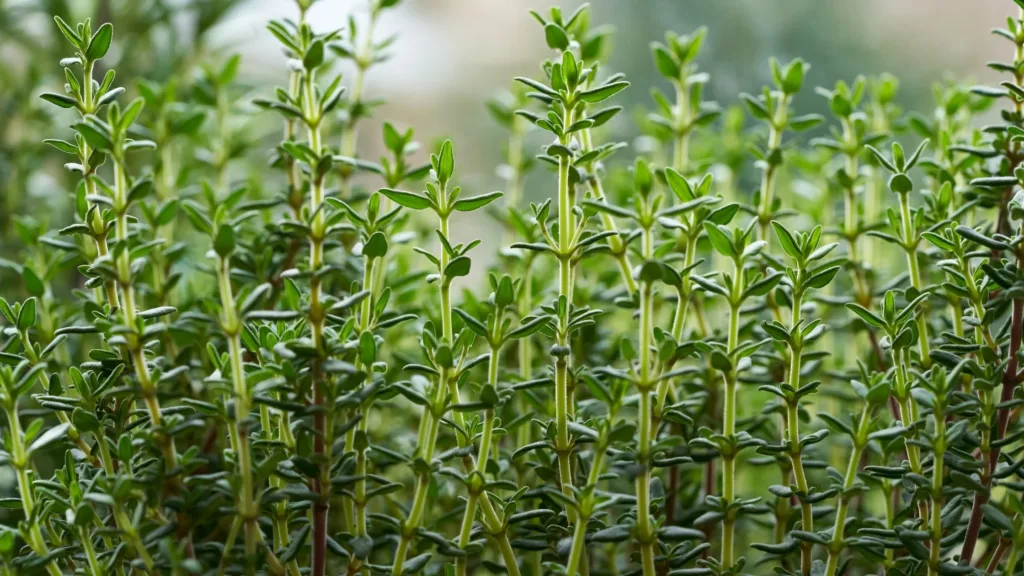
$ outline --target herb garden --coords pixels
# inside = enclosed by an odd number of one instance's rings
[[[625,89],[647,91],[607,65],[609,30],[593,22],[588,7],[523,14],[550,56],[487,106],[508,135],[503,141],[420,144],[401,118],[381,118],[365,87],[396,46],[374,30],[399,0],[369,0],[367,21],[332,24],[307,18],[313,0],[296,0],[293,19],[269,22],[262,34],[288,55],[277,88],[255,95],[238,87],[239,57],[210,56],[165,84],[123,75],[104,60],[121,33],[107,22],[53,20],[66,52],[40,80],[49,90],[0,101],[0,124],[28,126],[17,142],[3,138],[0,285],[0,462],[0,572],[5,575],[352,575],[358,574],[919,575],[1018,574],[1024,553],[1024,370],[1020,365],[1024,293],[1024,0],[1006,1],[1005,52],[987,65],[1004,78],[991,86],[940,83],[932,110],[902,111],[895,76],[858,77],[817,89],[806,84],[807,62],[766,59],[771,85],[719,105],[703,98],[716,73],[700,61],[705,29],[672,33],[651,44],[649,65],[661,75],[646,112],[632,115],[616,103]],[[67,173],[51,176],[73,208],[61,222],[39,198],[19,195],[19,168],[59,157]],[[503,150],[503,191],[463,189],[458,152],[475,146]],[[467,222],[484,222],[505,234],[496,255],[463,234]],[[277,123],[274,141],[250,139],[237,128],[248,116]],[[793,97],[809,91],[826,102],[830,117],[800,112]],[[645,146],[615,141],[616,126],[638,122]],[[254,147],[264,159],[255,176],[236,169]],[[363,151],[371,137],[385,144],[379,159]]]

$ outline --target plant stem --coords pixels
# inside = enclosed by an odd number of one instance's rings
[[[730,373],[725,376],[725,397],[724,406],[723,433],[727,439],[731,439],[735,436],[736,384],[735,374]],[[723,455],[723,474],[722,495],[725,505],[731,505],[735,500],[735,454],[730,453]],[[734,564],[734,526],[735,520],[728,513],[723,521],[722,538],[722,566],[728,568]]]
[[[690,66],[686,65],[681,71],[680,78],[673,82],[676,94],[676,107],[679,111],[678,126],[674,137],[673,156],[673,168],[685,176],[688,168],[689,152],[689,141],[692,128],[692,109],[690,101],[690,87],[687,79],[690,74]]]
[[[736,435],[736,397],[737,375],[734,367],[724,374],[725,396],[723,410],[723,434],[730,445],[723,455],[723,472],[722,491],[723,505],[729,508],[735,501],[735,462],[736,454],[732,445]],[[739,325],[740,299],[743,289],[743,271],[741,262],[737,257],[734,261],[734,276],[730,302],[730,314],[727,350],[730,355],[738,348],[739,336]],[[731,510],[727,512],[722,525],[721,562],[723,569],[730,569],[735,564],[734,545],[734,535],[735,519]]]
[[[238,451],[237,464],[242,482],[241,491],[238,497],[239,514],[244,526],[245,552],[248,563],[254,561],[257,549],[257,538],[259,510],[255,497],[252,473],[253,464],[247,422],[251,409],[250,393],[245,377],[240,332],[242,328],[231,285],[230,272],[230,257],[219,257],[217,272],[222,313],[221,323],[228,345],[235,408],[233,422],[233,432]]]
[[[790,457],[797,488],[804,495],[800,498],[802,531],[813,532],[813,515],[811,503],[806,500],[809,490],[803,463],[799,429],[799,401],[795,396],[792,402],[787,402],[787,413],[788,437],[790,448]],[[796,341],[790,351],[789,385],[794,391],[800,389],[800,380],[802,353],[802,338],[797,330]],[[801,573],[806,576],[810,574],[812,562],[813,544],[809,542],[801,542]],[[795,329],[801,324],[802,291],[794,289],[792,307],[791,327]]]
[[[599,217],[605,230],[617,233],[606,240],[618,265],[625,287],[630,295],[637,292],[637,284],[632,273],[632,265],[624,242],[618,234],[618,228],[613,216],[604,212],[600,212]],[[593,162],[586,166],[591,175],[588,181],[588,185],[595,201],[604,202],[606,198],[601,180],[597,172],[597,168]],[[593,145],[591,132],[589,128],[581,131],[581,139],[584,150],[591,150]]]
[[[854,445],[850,457],[844,479],[843,491],[840,495],[839,505],[837,510],[833,527],[832,539],[829,545],[829,553],[825,571],[825,576],[835,576],[838,566],[838,561],[843,545],[844,531],[850,498],[845,494],[854,486],[862,453],[866,444],[870,420],[870,406],[866,402],[861,413],[856,434],[853,439]]]
[[[83,63],[83,103],[87,113],[96,113],[96,101],[92,85],[95,62],[87,60]],[[83,145],[81,162],[84,169],[83,177],[86,185],[87,201],[87,206],[92,207],[93,203],[89,199],[97,194],[96,186],[91,176],[95,173],[96,167],[90,166],[89,161],[93,151],[87,143]],[[93,236],[99,258],[105,258],[109,256],[107,233],[99,210],[93,210],[93,222],[88,223],[94,232],[104,230],[101,234]],[[108,305],[113,310],[119,307],[119,302],[115,281],[108,280],[103,283]]]
[[[487,408],[484,413],[483,428],[477,460],[473,468],[474,476],[471,480],[471,484],[478,479],[482,481],[485,476],[487,463],[491,452],[495,417],[495,412],[493,408]],[[458,543],[460,548],[464,550],[470,543],[472,525],[480,495],[476,489],[471,486],[469,492]],[[498,371],[500,360],[500,348],[492,345],[488,365],[488,384],[497,392]],[[456,560],[456,573],[461,576],[465,576],[468,560],[467,556],[458,556]],[[499,311],[495,325],[500,327],[503,317],[503,311]],[[470,438],[467,443],[473,443]]]
[[[580,518],[574,529],[572,543],[569,555],[569,559],[566,565],[566,573],[572,575],[576,574],[586,546],[585,538],[587,526],[589,522],[589,517],[584,518]],[[603,466],[604,459],[606,455],[606,446],[600,444],[595,450],[593,459],[587,481],[587,487],[596,486],[599,480]]]
[[[129,258],[129,251],[126,247],[118,256],[116,264],[116,277],[122,291],[123,303],[122,312],[125,325],[130,332],[127,347],[131,356],[133,365],[151,421],[163,455],[165,470],[174,470],[177,466],[177,453],[173,440],[166,431],[162,429],[162,417],[157,392],[156,384],[152,379],[142,345],[136,313],[136,306],[134,284]],[[129,242],[128,219],[127,179],[123,159],[115,155],[114,160],[114,168],[115,180],[113,205],[116,213],[116,239],[127,246]],[[171,480],[173,486],[177,481]]]
[[[654,562],[656,537],[650,518],[651,446],[653,430],[652,391],[653,385],[651,371],[651,342],[653,334],[653,283],[643,282],[640,293],[639,362],[638,392],[639,396],[638,423],[638,440],[637,459],[641,470],[634,481],[637,500],[637,538],[640,544],[643,572],[644,576],[654,576],[655,572]],[[649,225],[642,228],[642,257],[647,260],[653,257],[653,234]]]
[[[936,576],[939,572],[942,534],[941,513],[943,503],[942,494],[945,446],[946,440],[946,418],[943,410],[937,408],[933,414],[935,429],[933,436],[933,443],[934,449],[931,493],[931,536],[930,555],[928,563],[928,576]],[[936,407],[940,406],[944,399],[936,399]]]
[[[564,301],[566,309],[561,313],[559,319],[557,345],[561,352],[556,356],[555,405],[556,426],[555,449],[557,455],[559,472],[558,479],[560,489],[568,498],[573,498],[571,466],[571,447],[568,429],[568,418],[570,413],[569,382],[569,362],[570,358],[568,336],[569,308],[572,302],[572,265],[570,259],[572,236],[574,228],[572,210],[573,202],[569,181],[569,157],[560,156],[558,167],[558,218],[559,300]],[[573,110],[565,111],[563,122],[567,128],[573,121]],[[576,522],[575,510],[569,509],[567,513],[571,522]],[[568,138],[563,137],[563,146]]]
[[[923,289],[917,254],[918,249],[912,213],[910,209],[908,193],[899,194],[903,239],[907,253],[907,257],[910,277],[913,288],[921,293]],[[922,366],[929,367],[931,363],[929,351],[930,349],[926,313],[918,312],[916,316],[919,335],[918,339]]]
[[[778,164],[770,161],[763,172],[759,192],[760,201],[758,207],[759,239],[770,242],[768,233],[772,214],[771,206],[773,202],[775,178]],[[770,156],[772,152],[780,147],[782,142],[782,131],[778,126],[784,126],[788,114],[789,96],[784,96],[782,100],[777,104],[771,121],[769,125],[769,132],[766,152]]]
[[[29,455],[24,442],[24,435],[17,412],[16,399],[10,398],[6,407],[12,451],[10,461],[16,472],[18,487],[24,513],[27,520],[28,530],[25,536],[26,542],[35,554],[44,558],[49,552],[42,534],[38,519],[33,518],[33,513],[35,509],[35,499],[29,475]],[[47,572],[52,576],[58,576],[62,574],[55,561],[51,560],[45,564]]]
[[[330,413],[332,404],[326,396],[323,379],[318,360],[314,359],[312,372],[313,404],[318,408],[313,414],[314,442],[314,455],[319,467],[318,477],[312,480],[312,490],[319,495],[312,507],[313,522],[312,561],[312,576],[324,576],[326,566],[327,515],[330,507],[329,456],[327,448],[331,443],[332,431]],[[320,273],[324,263],[325,218],[321,208],[324,201],[324,175],[317,175],[315,167],[311,167],[309,212],[312,218],[309,234],[310,307],[309,320],[313,345],[321,359],[326,350],[323,336],[326,311],[322,302],[321,278]],[[309,69],[303,77],[303,103],[308,132],[308,144],[318,158],[323,153],[320,122],[318,97],[315,85],[315,72]]]
[[[363,96],[366,71],[372,63],[373,35],[379,11],[371,6],[369,22],[364,33],[363,43],[354,59],[356,69],[350,100],[352,110],[361,105]],[[357,150],[359,115],[349,117],[347,124],[343,125],[340,148],[340,155],[348,157],[354,157]],[[347,198],[351,197],[351,184],[349,172],[343,172],[342,183],[342,197]]]

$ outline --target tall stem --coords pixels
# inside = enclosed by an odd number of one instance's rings
[[[370,16],[361,48],[355,58],[355,77],[351,91],[350,103],[352,111],[362,104],[366,71],[372,63],[373,36],[379,10],[372,6]],[[359,116],[351,116],[342,131],[340,150],[341,156],[354,157],[357,150]],[[351,194],[350,174],[345,173],[342,179],[342,196],[347,199]]]
[[[483,428],[477,461],[474,467],[475,476],[471,483],[458,544],[463,551],[470,543],[472,525],[476,512],[479,493],[473,484],[474,480],[483,480],[486,470],[486,465],[492,449],[493,432],[495,420],[495,412],[493,408],[487,408],[484,414]],[[488,384],[497,392],[498,371],[500,362],[500,349],[492,346],[488,366]],[[456,573],[461,576],[466,575],[467,561],[467,556],[461,556],[456,559]],[[503,313],[499,312],[499,316],[496,321],[496,325],[501,326]]]
[[[800,498],[802,531],[813,532],[813,516],[811,503],[806,500],[809,490],[803,463],[799,429],[799,399],[795,398],[787,404],[787,427],[791,461],[797,488],[804,496]],[[800,389],[800,378],[802,354],[802,338],[797,334],[795,343],[790,349],[789,385],[794,391]],[[806,576],[810,574],[812,563],[813,544],[809,542],[801,542],[801,573]],[[801,311],[803,292],[794,289],[792,307],[791,327],[796,328],[801,324]]]
[[[116,277],[122,291],[123,303],[122,310],[124,323],[130,332],[127,347],[131,356],[133,367],[153,426],[163,455],[165,470],[174,470],[177,466],[177,454],[173,440],[166,430],[161,429],[162,416],[155,383],[152,379],[145,357],[138,326],[134,284],[130,263],[129,249],[121,250],[116,263]],[[113,205],[116,213],[115,233],[117,241],[127,246],[129,242],[128,217],[127,178],[122,158],[114,156],[114,170],[115,180]]]
[[[313,415],[314,441],[314,453],[320,463],[317,477],[311,482],[313,491],[319,495],[312,507],[313,522],[312,559],[312,576],[323,576],[326,568],[327,517],[330,505],[329,458],[327,448],[331,443],[330,402],[326,395],[319,359],[314,359],[312,370],[313,404],[319,409]],[[318,176],[314,167],[311,172],[309,212],[312,217],[309,235],[310,304],[309,321],[313,346],[321,358],[324,353],[323,335],[327,309],[323,307],[320,270],[324,265],[324,251],[325,223],[322,207],[324,200],[324,175]],[[303,100],[308,131],[308,144],[318,158],[323,153],[317,92],[315,86],[315,72],[309,69],[304,76]]]
[[[653,283],[643,282],[640,293],[640,324],[638,341],[640,350],[638,391],[639,395],[638,424],[638,460],[641,470],[634,481],[637,500],[637,536],[640,543],[643,572],[644,576],[654,576],[655,572],[654,560],[656,535],[650,519],[651,496],[650,492],[651,472],[651,463],[652,421],[653,417],[652,400],[651,350],[653,331]],[[645,226],[642,231],[642,257],[647,260],[653,257],[653,236],[651,227]]]
[[[31,519],[35,508],[35,499],[29,475],[29,468],[28,453],[24,443],[24,434],[21,427],[14,398],[9,398],[9,403],[6,409],[12,447],[11,462],[16,471],[19,493],[26,518]],[[26,542],[35,554],[44,558],[49,552],[42,534],[38,519],[29,521],[29,529],[26,535]],[[62,572],[57,566],[54,560],[46,563],[46,571],[52,576],[61,576]]]
[[[871,413],[870,406],[866,402],[861,413],[856,434],[853,440],[854,444],[844,478],[843,491],[840,495],[839,505],[837,510],[833,527],[832,539],[829,545],[829,553],[825,571],[825,576],[835,576],[838,568],[839,557],[843,546],[844,532],[850,499],[847,493],[854,485],[862,454],[866,443]]]
[[[572,302],[572,267],[570,256],[572,237],[574,227],[572,211],[573,203],[569,182],[569,158],[560,155],[558,169],[559,299],[564,301],[567,308],[558,320],[559,324],[557,343],[560,351],[556,358],[555,401],[556,430],[555,449],[557,453],[559,473],[558,481],[562,492],[568,497],[572,499],[571,448],[568,430],[568,418],[570,413],[569,376],[568,308]],[[564,120],[565,128],[572,124],[573,118],[572,110],[566,110]],[[570,521],[575,522],[575,510],[568,511]]]
[[[607,242],[619,268],[621,277],[628,292],[633,295],[637,290],[637,285],[632,273],[632,266],[628,252],[622,239],[618,234],[618,227],[611,215],[600,211],[599,217],[605,230],[617,233],[608,238]],[[604,202],[606,197],[600,176],[596,172],[597,166],[593,162],[587,167],[592,176],[588,181],[589,187],[595,201]],[[593,143],[590,129],[581,131],[581,139],[585,150],[592,150]]]
[[[242,482],[241,491],[238,497],[238,513],[244,524],[245,553],[248,563],[255,559],[259,537],[257,533],[259,512],[255,497],[252,473],[253,463],[251,452],[247,422],[250,412],[250,393],[245,376],[240,335],[241,324],[234,298],[230,277],[230,257],[220,257],[218,263],[218,280],[222,312],[221,325],[228,343],[230,364],[235,406],[233,427],[238,450],[237,463]]]
[[[899,194],[900,200],[900,211],[901,215],[903,240],[906,247],[909,272],[912,286],[920,293],[923,288],[917,253],[916,233],[913,222],[913,218],[909,203],[909,193]],[[918,339],[922,365],[927,368],[931,363],[929,351],[930,349],[926,314],[918,311],[916,319],[919,335]]]
[[[770,162],[763,171],[759,192],[758,220],[759,226],[759,240],[769,241],[769,228],[772,212],[771,206],[774,199],[774,185],[778,164]],[[788,112],[789,96],[784,96],[782,100],[776,104],[776,108],[769,126],[769,133],[767,145],[767,152],[770,156],[773,151],[779,148],[782,142],[782,131],[778,126],[784,126]]]
[[[933,443],[934,449],[931,493],[931,536],[930,555],[928,565],[928,576],[936,576],[939,572],[939,565],[941,561],[941,542],[943,534],[941,519],[941,514],[943,503],[942,494],[944,466],[946,419],[943,410],[936,409],[933,415],[935,430],[933,437]],[[937,405],[944,400],[936,399]]]

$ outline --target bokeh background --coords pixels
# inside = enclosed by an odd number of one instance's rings
[[[664,87],[652,64],[648,45],[669,30],[685,34],[704,24],[710,31],[699,64],[712,75],[706,98],[727,107],[737,104],[739,91],[755,92],[769,80],[768,59],[772,54],[784,61],[800,55],[813,65],[806,85],[831,87],[836,80],[889,72],[900,77],[899,105],[932,114],[931,85],[944,74],[983,81],[995,78],[984,62],[1008,57],[1006,43],[986,32],[1004,19],[1012,3],[998,0],[732,0],[713,2],[690,0],[594,0],[592,24],[614,27],[610,68],[626,73],[634,85],[617,99],[627,110],[616,118],[607,137],[633,143],[639,132],[634,121],[650,103],[649,88]],[[63,173],[63,155],[39,144],[44,137],[67,137],[74,114],[61,115],[36,95],[61,87],[59,59],[69,53],[50,16],[57,13],[74,22],[89,16],[115,25],[115,45],[103,63],[118,70],[118,83],[131,89],[138,78],[161,81],[172,75],[199,76],[198,61],[222,61],[234,52],[243,55],[239,81],[250,92],[239,96],[239,103],[267,95],[286,78],[285,60],[265,26],[267,19],[292,17],[297,13],[293,0],[0,0],[0,133],[0,239],[8,256],[16,243],[14,214],[28,215],[55,229],[70,221],[73,178]],[[395,36],[391,59],[369,71],[366,96],[387,101],[361,129],[359,154],[374,159],[381,151],[380,121],[386,119],[401,127],[415,126],[419,140],[429,145],[449,136],[455,140],[459,181],[469,192],[489,191],[503,186],[497,172],[506,135],[488,114],[484,101],[511,86],[514,75],[539,75],[538,62],[549,54],[540,28],[527,11],[548,8],[547,0],[405,0],[378,21],[376,39]],[[362,0],[320,0],[312,7],[310,19],[320,30],[347,27],[349,16],[363,24],[369,12]],[[242,128],[256,144],[248,157],[254,166],[265,161],[267,150],[279,133],[277,117],[268,113]],[[536,200],[548,194],[550,175],[539,169],[526,180],[526,199]],[[806,88],[794,104],[798,113],[827,112],[825,99]],[[497,238],[488,232],[490,221],[463,221],[455,236]],[[542,144],[535,133],[529,151]],[[564,3],[567,12],[580,3]]]

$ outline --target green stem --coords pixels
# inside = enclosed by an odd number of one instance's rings
[[[44,558],[49,552],[42,534],[39,520],[32,517],[35,509],[35,499],[28,472],[29,464],[29,455],[24,444],[24,435],[17,412],[16,400],[10,397],[6,409],[12,447],[11,464],[15,468],[19,492],[22,502],[22,506],[28,525],[28,533],[24,535],[26,542],[35,554]],[[52,576],[58,576],[62,574],[55,561],[51,560],[46,565],[47,572]]]
[[[918,260],[917,244],[916,235],[909,203],[909,193],[899,194],[903,239],[906,251],[911,283],[920,294],[923,290],[922,280]],[[926,314],[919,311],[916,316],[919,335],[918,340],[922,366],[926,368],[931,364],[927,321]]]
[[[83,548],[85,552],[90,571],[93,576],[105,576],[106,572],[105,566],[99,561],[89,533],[85,528],[78,528],[78,536]]]
[[[632,265],[624,243],[618,232],[617,225],[612,215],[600,211],[599,216],[604,230],[616,233],[607,239],[608,244],[619,268],[621,276],[629,294],[635,294],[638,288],[632,273]],[[595,201],[604,202],[606,197],[601,179],[596,172],[597,168],[592,163],[586,167],[591,174],[588,184]],[[584,150],[591,150],[593,145],[590,129],[581,131],[581,139]]]
[[[725,376],[725,393],[723,413],[723,433],[727,440],[731,442],[735,435],[736,393],[736,376],[731,372]],[[729,512],[723,520],[721,554],[723,568],[727,569],[732,567],[735,562],[734,553],[734,528],[735,520]],[[735,456],[730,448],[729,453],[723,455],[723,478],[722,497],[726,506],[731,505],[735,500]]]
[[[167,471],[177,468],[177,454],[173,440],[165,430],[160,430],[162,423],[162,416],[158,398],[156,384],[152,379],[145,357],[138,327],[134,284],[130,267],[129,249],[125,249],[120,253],[116,263],[116,278],[122,289],[123,305],[122,310],[124,323],[130,332],[127,347],[130,353],[134,370],[153,426],[164,458],[163,465]],[[115,183],[113,204],[116,215],[116,223],[115,228],[117,241],[128,246],[128,216],[127,179],[123,159],[115,157],[114,162]]]
[[[557,344],[562,352],[556,357],[555,406],[556,425],[555,450],[557,454],[559,471],[558,482],[563,494],[570,498],[574,497],[571,487],[573,483],[571,471],[571,448],[568,430],[568,419],[570,412],[569,384],[568,321],[569,313],[567,309],[559,319]],[[559,299],[564,299],[567,308],[572,304],[572,274],[570,256],[573,229],[572,200],[569,182],[569,158],[560,156],[558,169]],[[566,127],[571,124],[573,115],[570,109],[565,114],[564,122]],[[574,509],[569,509],[567,513],[571,522],[576,522]]]
[[[485,409],[482,435],[476,463],[474,467],[474,479],[470,482],[482,481],[485,475],[487,462],[492,448],[493,431],[495,420],[495,412],[493,408]],[[458,544],[463,551],[470,543],[472,525],[475,517],[479,494],[475,487],[471,487],[468,495]],[[500,348],[492,346],[488,364],[488,385],[497,390],[498,371],[500,360]],[[467,556],[461,556],[456,559],[456,573],[465,576],[466,570]],[[500,310],[495,324],[501,326],[503,314]],[[466,443],[472,443],[471,439]]]
[[[241,491],[238,497],[238,512],[244,524],[245,551],[247,559],[254,559],[257,551],[257,536],[259,511],[255,498],[252,471],[253,465],[248,430],[246,422],[251,410],[250,392],[245,377],[240,336],[241,322],[237,311],[230,279],[230,257],[220,257],[218,263],[218,280],[222,312],[221,325],[228,343],[231,374],[235,405],[233,427],[238,453],[237,463],[242,482]]]
[[[758,209],[759,239],[769,242],[769,227],[771,219],[771,206],[773,202],[775,178],[778,165],[770,162],[763,172],[759,192],[760,201]],[[770,156],[773,150],[777,149],[781,146],[782,138],[782,131],[778,127],[784,123],[788,114],[788,95],[778,104],[769,125],[769,133],[767,145],[767,152]]]
[[[420,525],[425,510],[430,480],[430,471],[417,471],[417,476],[413,502],[408,515],[402,526],[400,541],[396,551],[392,568],[392,576],[401,576],[404,571],[405,562],[412,539]],[[432,462],[438,434],[439,418],[434,414],[434,410],[442,404],[448,388],[449,369],[442,367],[437,388],[431,405],[427,407],[421,427],[417,444],[417,453],[428,464]]]
[[[722,497],[727,508],[735,502],[735,461],[736,455],[732,446],[736,435],[736,420],[737,416],[736,397],[737,375],[735,369],[731,369],[724,374],[725,388],[723,411],[723,433],[726,442],[731,445],[723,455],[723,470]],[[742,261],[736,257],[734,261],[734,275],[730,301],[730,314],[727,350],[730,355],[738,348],[741,298],[744,289]],[[734,544],[734,535],[735,519],[731,511],[726,514],[722,527],[722,542],[721,551],[723,568],[728,569],[735,563]]]
[[[790,457],[797,487],[800,492],[805,496],[809,494],[809,488],[802,459],[802,448],[800,444],[799,421],[799,400],[794,397],[793,402],[787,402],[787,415],[788,437],[790,448]],[[798,334],[795,342],[790,351],[789,385],[794,391],[800,389],[800,378],[802,359],[802,338]],[[802,497],[800,498],[802,530],[813,533],[813,521],[812,504]],[[806,576],[810,574],[812,562],[813,544],[801,542],[801,573]],[[797,328],[801,322],[802,291],[794,289],[792,307],[791,328]]]
[[[1019,550],[1016,544],[1012,546],[1002,574],[1006,576],[1014,576],[1019,557]]]
[[[900,417],[904,426],[908,426],[915,421],[916,405],[909,388],[910,384],[907,372],[906,359],[908,351],[894,349],[892,354],[895,366],[895,392],[900,410]],[[921,463],[919,448],[914,444],[907,442],[905,446],[911,469],[915,474],[922,474],[923,470]]]
[[[650,519],[651,446],[653,432],[652,389],[653,385],[651,371],[651,342],[653,334],[653,286],[651,282],[644,282],[640,292],[640,313],[639,344],[640,351],[638,393],[639,391],[638,428],[638,460],[641,470],[634,481],[637,500],[637,537],[640,543],[643,572],[644,576],[655,576],[654,556],[657,537]],[[645,260],[653,258],[653,234],[649,226],[642,229],[642,255]]]
[[[933,443],[934,449],[931,493],[931,542],[928,569],[929,576],[937,576],[941,561],[941,542],[943,534],[941,521],[943,476],[944,472],[944,459],[946,436],[946,419],[943,410],[936,410],[933,414],[935,429]],[[936,402],[943,401],[937,399]]]
[[[587,526],[589,522],[589,514],[588,517],[581,517],[574,528],[572,544],[566,569],[566,574],[576,574],[586,546],[585,538]],[[587,487],[596,486],[600,478],[607,449],[605,445],[601,444],[596,449],[587,481]]]
[[[846,493],[854,486],[862,453],[867,441],[868,430],[870,422],[870,405],[865,403],[861,413],[852,451],[848,463],[844,479],[843,491],[840,495],[839,505],[837,510],[833,527],[832,539],[829,545],[829,553],[825,571],[825,576],[835,576],[838,566],[839,556],[843,547],[844,530],[849,506],[850,496]]]
[[[350,103],[350,110],[361,104],[364,90],[366,71],[372,63],[373,36],[378,14],[378,10],[371,8],[369,20],[364,34],[363,43],[355,59],[355,76],[351,92]],[[355,156],[357,149],[359,116],[352,116],[342,129],[340,152],[342,156],[351,157]],[[342,180],[342,197],[348,199],[351,195],[351,187],[350,176],[346,173]]]

